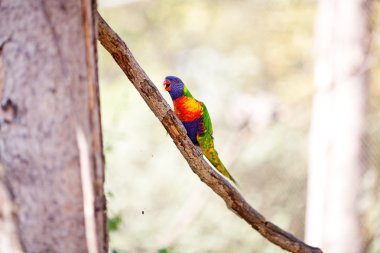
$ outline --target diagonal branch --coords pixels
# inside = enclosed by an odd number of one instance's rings
[[[209,166],[207,162],[198,154],[196,149],[187,136],[186,131],[181,123],[150,79],[139,65],[123,40],[115,33],[98,13],[98,39],[104,47],[113,57],[118,64],[141,95],[150,108],[163,125],[184,157],[195,174],[216,193],[224,200],[228,208],[229,208],[249,224],[263,236],[273,243],[290,252],[305,253],[318,253],[322,252],[320,249],[309,246],[294,236],[268,221],[246,201],[233,185]]]

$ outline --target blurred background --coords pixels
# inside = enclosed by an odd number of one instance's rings
[[[99,0],[99,11],[112,28],[123,38],[139,63],[171,105],[171,99],[161,85],[166,75],[178,75],[197,99],[205,102],[213,121],[215,144],[220,156],[240,186],[240,190],[250,204],[271,221],[300,238],[304,238],[307,190],[309,134],[314,90],[313,69],[313,40],[317,1],[305,0],[242,0],[236,1],[186,0]],[[283,252],[280,248],[271,244],[227,208],[222,200],[203,184],[191,170],[165,130],[109,54],[99,45],[99,68],[104,146],[106,161],[106,183],[110,236],[110,249],[114,252],[172,252],[189,253],[208,252],[212,253],[237,252]],[[380,253],[380,85],[380,36],[377,29],[380,25],[379,4],[376,0],[371,22],[373,26],[370,65],[371,72],[366,149],[368,163],[359,182],[363,185],[360,196],[360,221],[365,247],[363,252]]]

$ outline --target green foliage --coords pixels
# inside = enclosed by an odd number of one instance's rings
[[[114,196],[113,192],[112,191],[108,191],[107,194],[108,199],[109,198],[113,198]]]
[[[107,220],[107,223],[108,231],[111,232],[117,231],[122,222],[122,217],[119,215],[117,215],[113,217],[109,217]]]

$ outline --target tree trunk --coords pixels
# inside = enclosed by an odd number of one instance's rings
[[[96,51],[95,0],[51,0],[0,0],[0,199],[0,252],[33,252],[37,253],[52,252],[88,252],[92,253],[107,252],[105,205],[103,190],[104,173],[97,79]]]
[[[366,133],[368,90],[368,55],[370,40],[370,20],[371,0],[320,0],[317,13],[316,28],[315,82],[316,92],[314,97],[311,129],[309,179],[306,224],[306,241],[314,245],[320,246],[324,252],[335,253],[358,253],[363,251],[363,237],[361,229],[359,206],[359,198],[361,187],[361,176],[367,165],[366,156],[368,152],[366,144]]]

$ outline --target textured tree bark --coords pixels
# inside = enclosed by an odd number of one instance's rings
[[[39,0],[0,0],[0,170],[4,170],[0,182],[0,224],[9,224],[8,229],[0,227],[0,239],[16,245],[13,251],[4,250],[0,247],[0,252],[28,252],[32,253],[51,252],[87,252],[94,253],[107,251],[105,204],[103,191],[104,171],[97,81],[96,56],[96,22],[93,14],[97,3],[92,0],[57,0],[53,1]]]
[[[98,19],[99,39],[101,43],[112,56],[124,72],[150,108],[166,129],[177,147],[187,161],[194,173],[216,193],[224,200],[227,206],[256,230],[267,239],[273,243],[290,252],[306,253],[311,252],[316,253],[322,250],[309,246],[288,232],[283,230],[274,224],[268,221],[247,202],[235,187],[234,187],[222,176],[209,166],[207,162],[200,156],[188,137],[182,124],[176,116],[150,79],[139,65],[128,48],[125,43],[107,24],[99,14]]]
[[[368,152],[366,142],[366,132],[369,70],[368,61],[368,53],[370,45],[370,38],[371,0],[320,0],[318,8],[316,23],[315,56],[315,83],[316,91],[314,96],[312,120],[310,138],[310,155],[308,197],[306,223],[306,240],[310,243],[320,246],[324,251],[334,253],[358,253],[363,251],[363,238],[360,219],[359,202],[359,197],[361,189],[361,175],[367,165],[366,156]]]

